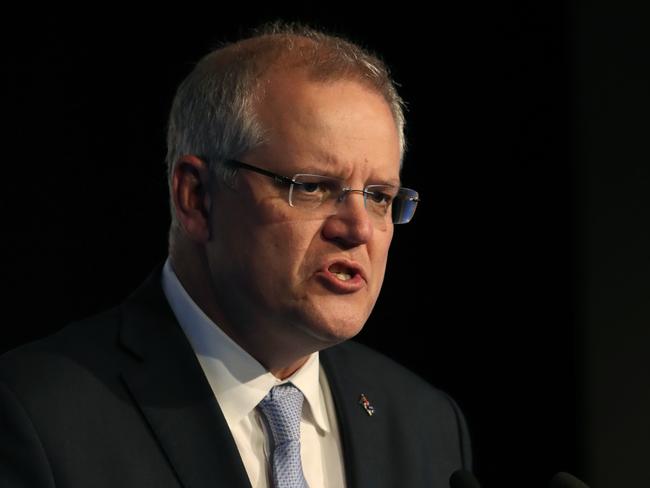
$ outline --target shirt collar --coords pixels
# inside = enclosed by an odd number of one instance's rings
[[[238,423],[251,412],[266,395],[273,386],[287,382],[291,382],[302,391],[314,421],[320,429],[329,432],[330,426],[326,412],[324,397],[319,379],[320,364],[318,352],[312,353],[304,365],[288,378],[281,381],[268,372],[261,364],[219,328],[194,301],[183,287],[175,273],[168,258],[165,263],[162,274],[162,286],[166,297],[179,323],[199,360],[210,385],[229,425]]]

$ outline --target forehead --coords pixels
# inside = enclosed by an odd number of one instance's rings
[[[265,81],[256,105],[256,112],[265,135],[264,143],[255,151],[273,159],[269,162],[278,164],[277,169],[284,165],[306,164],[350,173],[354,169],[362,169],[371,174],[379,173],[386,178],[398,178],[401,154],[397,128],[390,108],[382,95],[355,80],[313,81],[300,71],[273,72]]]

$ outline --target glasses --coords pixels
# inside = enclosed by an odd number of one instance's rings
[[[230,159],[223,161],[226,165],[255,172],[273,178],[276,182],[289,185],[288,202],[291,207],[313,210],[317,209],[325,215],[331,215],[337,213],[336,205],[344,200],[348,193],[355,193],[362,194],[364,199],[364,205],[368,213],[376,222],[385,223],[389,213],[394,224],[406,224],[413,218],[417,205],[420,200],[417,192],[411,189],[389,185],[369,185],[362,189],[353,189],[346,186],[344,181],[337,178],[311,174],[297,174],[290,178],[235,160]]]

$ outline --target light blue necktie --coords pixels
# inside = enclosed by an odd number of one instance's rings
[[[300,453],[300,422],[304,397],[301,391],[289,382],[274,387],[258,405],[264,415],[268,429],[272,434],[272,452],[271,457],[273,488],[308,488],[302,469]]]

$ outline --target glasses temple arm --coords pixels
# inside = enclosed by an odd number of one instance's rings
[[[240,161],[229,159],[224,161],[224,164],[251,171],[273,178],[277,181],[289,184],[304,185],[304,183],[295,181],[291,178],[274,173],[261,168],[256,167]]]

